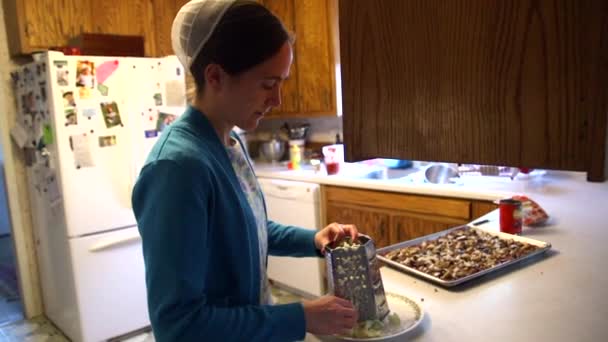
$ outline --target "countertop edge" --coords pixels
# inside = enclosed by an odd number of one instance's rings
[[[256,175],[261,178],[270,178],[315,183],[320,184],[380,191],[403,193],[412,194],[444,197],[468,199],[473,200],[490,201],[513,196],[517,192],[497,191],[489,191],[477,189],[468,189],[462,186],[433,184],[425,184],[421,185],[411,184],[401,184],[388,180],[346,179],[337,176],[317,175],[313,176],[307,175],[288,174],[280,171],[273,171],[262,169],[256,169]]]

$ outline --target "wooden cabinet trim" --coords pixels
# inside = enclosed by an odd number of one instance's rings
[[[397,193],[341,187],[331,186],[327,186],[325,193],[328,201],[333,202],[346,203],[371,207],[391,209],[415,213],[435,215],[467,220],[470,218],[470,202],[466,200],[453,199],[449,198],[437,198],[426,196]]]
[[[385,214],[390,216],[392,221],[394,216],[405,216],[428,221],[451,223],[455,226],[468,223],[468,219],[462,219],[431,214],[425,214],[404,210],[396,210],[378,207],[374,207],[358,204],[353,204],[335,201],[327,201],[325,205],[325,210],[330,207],[335,206],[357,210],[370,211],[380,214]],[[333,222],[327,222],[327,214],[322,222],[325,225]],[[357,223],[355,222],[340,222],[343,223]]]
[[[14,0],[3,0],[3,7],[7,34],[7,38],[11,55],[28,54],[34,51],[27,42],[26,27],[26,18],[23,14],[25,10],[24,1]]]
[[[321,117],[334,116],[335,112],[328,111],[326,112],[279,112],[271,111],[264,116],[264,119],[273,119],[296,118],[304,118]]]

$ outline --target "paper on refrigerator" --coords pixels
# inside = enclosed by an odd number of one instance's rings
[[[91,147],[90,136],[86,134],[79,134],[75,135],[71,135],[70,138],[71,145],[74,155],[74,160],[76,168],[89,167],[95,166],[92,156],[91,151]]]
[[[26,146],[28,139],[29,134],[26,131],[21,125],[17,122],[13,128],[11,129],[10,134],[14,142],[16,143],[19,148],[23,148]]]

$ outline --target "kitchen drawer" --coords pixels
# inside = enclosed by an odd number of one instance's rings
[[[337,202],[357,205],[416,213],[430,215],[434,215],[466,220],[470,220],[471,208],[471,201],[465,200],[425,196],[379,191],[364,190],[344,187],[326,186],[325,193],[325,198],[328,203]]]

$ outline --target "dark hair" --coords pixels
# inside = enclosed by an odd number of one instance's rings
[[[292,37],[279,19],[265,7],[255,1],[237,0],[226,12],[218,23],[214,31],[202,50],[194,60],[190,69],[196,85],[197,95],[201,94],[204,88],[205,80],[203,71],[209,64],[214,63],[219,64],[229,75],[237,75],[265,61],[278,52],[285,42],[293,42]]]

